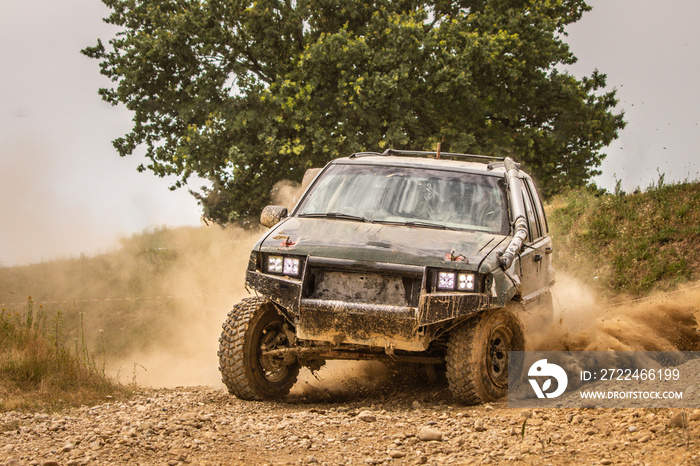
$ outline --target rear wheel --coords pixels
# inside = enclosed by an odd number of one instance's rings
[[[446,351],[447,377],[450,390],[457,400],[465,404],[472,405],[495,400],[507,395],[508,383],[508,355],[510,351],[524,351],[524,334],[522,325],[510,307],[484,312],[453,330],[450,334]]]
[[[290,365],[285,365],[283,359],[263,355],[263,351],[289,346],[284,327],[285,321],[270,302],[259,298],[249,298],[234,306],[223,325],[218,354],[223,383],[227,386],[229,392],[242,399],[257,400],[278,398],[287,394],[297,378],[300,366],[295,362]]]

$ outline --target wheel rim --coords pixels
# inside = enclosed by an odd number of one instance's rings
[[[487,357],[487,368],[489,377],[494,385],[501,387],[507,387],[508,381],[508,353],[511,348],[511,343],[512,335],[505,326],[498,326],[490,334]]]
[[[264,356],[262,352],[282,347],[286,347],[286,338],[282,327],[282,323],[278,321],[274,321],[267,324],[262,330],[258,347],[258,363],[260,371],[264,378],[272,383],[277,383],[282,382],[289,376],[289,370],[283,363],[283,358],[279,357]]]

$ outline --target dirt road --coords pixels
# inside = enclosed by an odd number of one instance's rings
[[[689,464],[700,464],[700,410],[632,409],[562,409],[530,410],[508,409],[505,401],[476,407],[454,405],[444,387],[420,388],[391,380],[373,387],[344,393],[321,392],[293,393],[283,402],[247,402],[236,399],[220,389],[202,387],[144,390],[127,402],[108,401],[98,406],[77,408],[53,415],[10,412],[0,414],[0,464],[17,465],[148,464],[444,464]]]

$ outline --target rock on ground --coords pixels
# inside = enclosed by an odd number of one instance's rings
[[[222,390],[203,387],[187,387],[174,389],[143,390],[127,402],[108,401],[98,406],[77,408],[54,414],[9,412],[0,413],[0,465],[20,465],[165,464],[169,465],[288,464],[411,464],[634,464],[641,465],[700,464],[700,418],[692,411],[653,409],[508,409],[505,401],[484,406],[466,407],[453,403],[444,390],[380,391],[317,398],[291,395],[283,402],[250,402],[239,400]]]

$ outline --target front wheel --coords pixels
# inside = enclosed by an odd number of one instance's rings
[[[447,377],[450,390],[460,403],[472,405],[493,401],[507,395],[508,385],[508,355],[510,351],[524,351],[524,333],[522,325],[510,308],[506,307],[482,313],[453,330],[450,334],[446,351]]]
[[[239,398],[249,400],[258,400],[279,398],[287,394],[297,379],[300,366],[296,362],[290,365],[285,365],[283,359],[263,355],[263,351],[286,347],[288,342],[284,328],[284,319],[270,302],[259,298],[249,298],[234,306],[223,326],[218,353],[222,380],[230,392]]]

